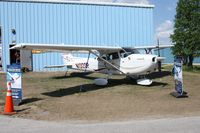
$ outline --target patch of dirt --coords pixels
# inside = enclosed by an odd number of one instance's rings
[[[76,73],[71,73],[67,76],[64,76],[65,72],[54,72],[46,73],[44,72],[40,73],[32,72],[23,74],[23,103],[19,106],[15,106],[15,110],[19,113],[11,117],[16,117],[40,120],[61,121],[66,120],[109,121],[130,120],[135,119],[158,118],[169,117],[198,116],[200,115],[200,92],[199,85],[200,76],[199,74],[184,72],[184,88],[189,94],[189,98],[181,99],[177,99],[171,96],[170,92],[174,91],[174,83],[173,78],[169,71],[163,71],[165,72],[151,74],[149,77],[153,79],[154,83],[150,86],[142,86],[136,85],[135,81],[125,78],[122,76],[112,76],[107,87],[101,87],[93,85],[93,80],[97,77],[106,77],[105,75],[99,74],[93,74],[87,73],[83,75]],[[5,92],[6,84],[4,74],[0,74],[0,110],[2,111],[4,107]],[[86,91],[84,92],[80,92],[81,85]]]

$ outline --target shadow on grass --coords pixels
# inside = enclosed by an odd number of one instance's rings
[[[20,104],[21,105],[31,103],[42,100],[44,99],[38,98],[26,98],[25,100],[24,98]]]
[[[171,71],[163,71],[161,72],[155,72],[148,75],[147,74],[147,78],[154,79],[160,78],[171,75]]]
[[[93,84],[85,84],[81,86],[79,85],[73,87],[65,88],[60,88],[60,89],[55,91],[42,93],[42,95],[53,97],[61,97],[69,95],[73,95],[74,94],[82,92],[80,90],[82,86],[82,90],[89,92],[90,91],[95,91],[101,89],[108,89],[106,88],[120,85],[136,85],[136,81],[135,81],[131,79],[125,78],[123,79],[109,79],[109,84],[106,86],[97,86]],[[154,86],[164,86],[168,85],[167,83],[155,82],[151,85],[151,87]]]
[[[19,109],[21,110],[16,110],[17,114],[18,113],[31,109],[31,107],[27,107],[29,108]]]
[[[152,87],[156,86],[160,86],[164,87],[169,84],[166,83],[158,82],[156,82],[154,81],[150,86]]]
[[[55,76],[50,78],[55,79],[60,79],[73,78],[79,77],[87,79],[95,79],[95,77],[91,77],[87,75],[89,75],[93,73],[94,72],[74,72],[70,73],[66,75],[60,76]]]

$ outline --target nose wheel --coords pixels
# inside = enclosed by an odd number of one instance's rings
[[[137,80],[137,84],[145,86],[147,86],[151,85],[153,81],[149,79],[145,78],[141,79],[139,79]]]

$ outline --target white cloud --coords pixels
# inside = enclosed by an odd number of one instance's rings
[[[173,25],[174,25],[172,21],[168,20],[165,21],[159,25],[156,29],[156,38],[158,38],[161,42],[166,43],[170,43],[171,41],[170,40],[170,36],[173,32]]]

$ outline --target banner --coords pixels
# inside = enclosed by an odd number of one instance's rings
[[[175,83],[175,88],[176,92],[182,95],[183,93],[183,79],[182,72],[183,58],[178,56],[176,58],[175,56],[174,63],[173,71]]]
[[[16,64],[14,65],[7,65],[7,82],[11,82],[12,97],[13,99],[14,105],[19,105],[19,104],[22,100],[22,80],[21,76],[22,76],[21,70],[21,66],[20,65],[16,65]]]

